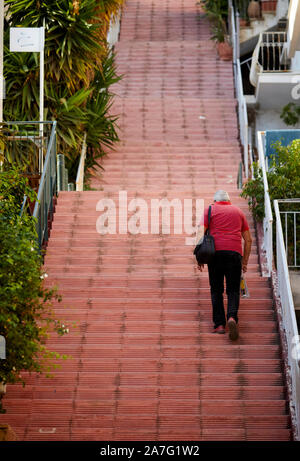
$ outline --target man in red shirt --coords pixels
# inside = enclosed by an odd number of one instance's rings
[[[215,193],[214,199],[214,203],[211,207],[211,216],[209,228],[210,233],[214,238],[216,252],[212,260],[208,265],[210,287],[213,310],[214,333],[225,333],[226,320],[223,300],[224,284],[224,276],[226,280],[226,291],[228,300],[227,317],[230,338],[234,340],[238,338],[238,312],[240,296],[240,287],[241,271],[246,272],[249,257],[251,249],[252,241],[248,223],[244,214],[239,208],[231,204],[230,199],[226,191],[220,190]],[[204,213],[204,232],[208,226],[208,206]],[[198,265],[199,271],[203,270],[204,265]],[[244,249],[242,249],[242,237],[244,240]]]

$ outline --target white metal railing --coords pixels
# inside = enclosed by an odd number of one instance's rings
[[[273,251],[273,218],[268,184],[266,170],[266,162],[264,142],[264,138],[265,132],[258,131],[257,134],[258,160],[259,166],[261,167],[263,179],[264,191],[264,214],[265,214],[263,222],[263,243],[262,248],[266,255],[266,267],[264,271],[263,275],[270,277],[272,269]]]
[[[299,258],[299,254],[297,254],[297,245],[300,240],[299,230],[300,220],[298,219],[300,215],[300,210],[280,210],[280,214],[282,219],[283,232],[284,236],[285,247],[287,250],[287,261],[288,267],[292,269],[296,268],[300,268],[300,266],[298,263]],[[293,199],[284,199],[278,201],[287,204],[297,204],[300,209],[300,198]],[[298,229],[298,234],[296,233]]]
[[[249,127],[248,131],[248,135],[249,153],[249,158],[251,173],[251,178],[253,178],[254,174],[254,169],[253,165],[254,161],[253,151],[252,140],[252,129],[253,128]]]
[[[285,332],[287,343],[288,364],[290,368],[290,388],[295,414],[295,423],[298,434],[297,437],[299,440],[300,430],[300,344],[300,338],[298,332],[293,299],[290,283],[286,252],[284,241],[278,202],[282,202],[285,200],[274,200],[274,207],[276,218],[276,258],[277,268],[278,290],[280,298],[282,310],[282,321]]]
[[[234,78],[238,108],[238,113],[240,136],[241,142],[243,146],[243,156],[245,177],[249,178],[249,154],[248,123],[247,106],[243,91],[243,84],[241,71],[240,56],[239,29],[239,15],[238,11],[235,12],[232,2],[232,0],[228,0],[228,18],[229,32],[233,49],[233,60]]]
[[[84,185],[84,175],[85,167],[86,151],[87,147],[86,142],[86,132],[85,132],[83,140],[81,153],[76,179],[76,191],[83,191]]]

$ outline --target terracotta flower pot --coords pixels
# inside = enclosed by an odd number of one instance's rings
[[[225,60],[223,61],[228,61],[232,60],[233,52],[231,45],[227,42],[226,41],[224,42],[220,42],[217,44],[217,48],[220,59]]]
[[[256,18],[260,18],[261,14],[260,9],[260,5],[258,1],[251,0],[248,6],[248,10],[247,10],[249,18],[255,19]]]

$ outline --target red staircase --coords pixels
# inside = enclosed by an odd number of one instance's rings
[[[41,376],[28,376],[26,387],[9,386],[4,402],[7,412],[0,420],[11,425],[22,440],[291,440],[291,431],[278,330],[269,281],[260,275],[257,247],[253,246],[247,278],[251,297],[240,301],[240,338],[233,344],[226,335],[212,335],[211,307],[207,271],[201,274],[196,268],[191,246],[184,245],[186,235],[166,234],[132,234],[98,235],[95,224],[101,212],[96,210],[97,202],[104,197],[114,200],[118,216],[119,190],[128,191],[128,199],[141,198],[149,204],[151,199],[164,197],[169,199],[202,198],[209,204],[216,189],[228,190],[233,202],[246,212],[254,236],[253,222],[245,202],[236,188],[236,177],[241,155],[239,144],[231,62],[220,61],[210,38],[209,26],[195,0],[127,0],[122,20],[120,40],[116,48],[118,69],[126,77],[114,88],[118,95],[113,112],[121,114],[120,129],[121,145],[104,160],[104,172],[99,169],[92,181],[93,192],[60,192],[45,263],[49,284],[58,283],[64,302],[55,306],[56,316],[71,324],[70,333],[62,338],[50,337],[48,348],[73,356],[55,371],[52,379]]]

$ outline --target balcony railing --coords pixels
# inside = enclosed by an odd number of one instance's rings
[[[287,32],[276,31],[274,32],[262,32],[260,39],[260,45],[259,56],[258,61],[262,67],[262,72],[284,72],[289,70],[288,62],[285,58],[285,44],[287,40]]]
[[[258,81],[258,75],[262,73],[289,72],[290,70],[290,63],[286,55],[287,33],[280,31],[275,31],[273,32],[264,32],[260,34],[258,41],[253,53],[249,78],[252,85],[256,88]]]

